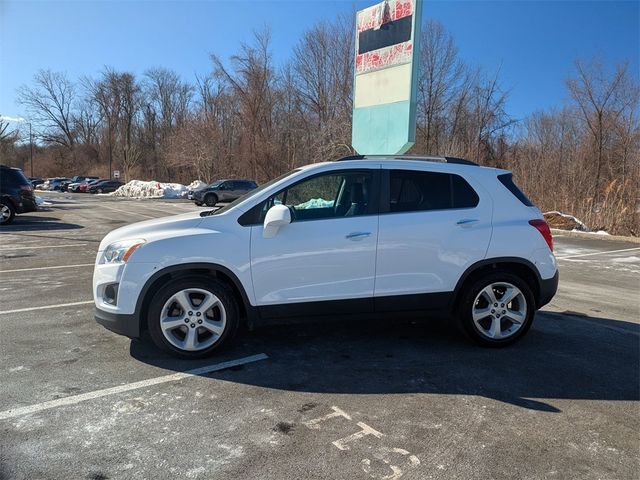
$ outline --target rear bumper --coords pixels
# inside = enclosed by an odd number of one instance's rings
[[[126,336],[130,338],[138,338],[140,335],[140,323],[136,314],[116,314],[102,310],[96,307],[95,312],[95,320],[109,330],[115,333]]]
[[[557,269],[555,274],[552,278],[548,279],[541,279],[540,284],[540,294],[538,302],[537,308],[540,308],[549,303],[555,295],[557,291],[559,280],[559,272]]]
[[[16,213],[20,214],[32,212],[37,211],[37,204],[35,198],[20,197],[20,198],[16,203]]]

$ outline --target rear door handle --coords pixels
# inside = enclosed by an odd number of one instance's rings
[[[353,232],[348,234],[344,237],[347,239],[354,240],[359,240],[370,236],[372,232]]]
[[[464,227],[468,227],[472,226],[478,222],[480,221],[477,219],[462,219],[455,223],[459,226]]]

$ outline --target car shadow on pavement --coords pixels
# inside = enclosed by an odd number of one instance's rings
[[[17,232],[21,232],[25,230],[31,231],[36,230],[72,230],[85,228],[83,225],[68,223],[60,221],[60,218],[48,216],[43,216],[24,214],[26,215],[17,215],[11,224],[2,226],[0,232],[4,233]]]
[[[261,352],[269,354],[269,361],[205,375],[206,377],[274,389],[305,392],[348,394],[389,394],[410,393],[475,395],[490,398],[528,409],[559,413],[559,408],[548,403],[544,399],[620,400],[633,401],[640,400],[639,331],[637,324],[592,317],[580,318],[570,313],[556,314],[538,313],[531,331],[515,345],[500,350],[477,347],[454,333],[441,322],[417,321],[335,321],[263,327],[244,333],[225,353],[203,360],[193,361],[177,359],[161,353],[148,342],[133,341],[129,353],[140,361],[171,370],[181,371]]]

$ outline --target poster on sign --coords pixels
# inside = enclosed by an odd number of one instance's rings
[[[356,21],[354,91],[352,145],[359,154],[403,154],[415,143],[418,63],[418,57],[421,20],[422,0],[387,0],[357,12]]]

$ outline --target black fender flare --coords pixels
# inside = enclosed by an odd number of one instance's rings
[[[248,320],[251,324],[257,315],[257,310],[250,302],[243,284],[231,270],[219,264],[207,262],[197,262],[195,263],[187,263],[172,265],[157,271],[147,280],[141,290],[136,303],[135,312],[135,317],[139,319],[141,326],[145,324],[147,320],[142,315],[151,299],[150,289],[157,281],[166,276],[173,278],[181,274],[195,273],[205,274],[219,272],[231,280],[235,289],[239,294]]]
[[[501,264],[517,264],[527,269],[532,275],[536,283],[534,291],[534,295],[539,309],[541,298],[541,293],[543,290],[543,283],[545,282],[541,277],[537,268],[533,263],[526,259],[519,257],[494,257],[492,258],[484,259],[473,264],[466,269],[459,279],[454,290],[454,293],[450,307],[453,311],[457,299],[464,284],[470,276],[479,270],[493,265],[495,269]],[[557,281],[557,272],[556,274],[556,283]]]

